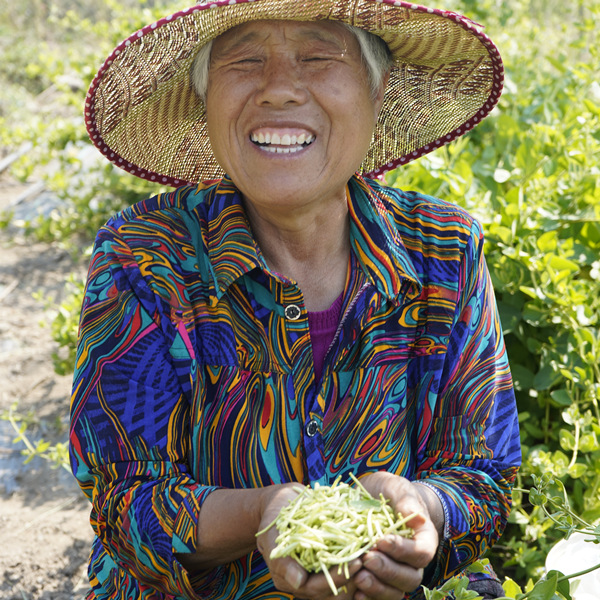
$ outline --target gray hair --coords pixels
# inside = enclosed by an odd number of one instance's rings
[[[383,81],[385,75],[393,64],[393,58],[387,45],[380,37],[360,28],[348,24],[342,23],[349,31],[355,35],[360,47],[362,59],[367,71],[372,97],[375,97]],[[213,39],[200,48],[192,64],[190,73],[193,86],[198,95],[205,101],[208,86],[210,59]]]

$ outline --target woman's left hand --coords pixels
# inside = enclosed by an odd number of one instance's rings
[[[376,498],[381,494],[390,501],[391,505],[397,513],[406,516],[419,513],[406,523],[414,530],[414,537],[409,539],[394,535],[385,536],[368,552],[362,558],[363,566],[352,580],[357,589],[353,600],[397,600],[404,597],[405,593],[415,590],[421,583],[424,569],[436,555],[439,542],[438,530],[431,518],[429,509],[417,486],[405,478],[385,472],[377,472],[361,478],[362,485]]]

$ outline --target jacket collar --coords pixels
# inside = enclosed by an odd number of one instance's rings
[[[347,190],[350,219],[350,234],[352,247],[363,270],[378,289],[392,303],[399,305],[405,296],[410,297],[418,295],[422,286],[416,271],[393,219],[393,212],[385,206],[390,204],[390,199],[386,197],[384,187],[371,180],[366,180],[359,176],[355,176],[350,180]]]
[[[421,284],[407,251],[393,222],[392,214],[386,207],[386,199],[381,186],[356,175],[348,182],[347,195],[349,209],[351,245],[361,268],[379,291],[398,306],[406,295],[412,296],[418,294]],[[254,239],[243,207],[242,196],[230,179],[226,177],[208,190],[207,229],[206,243],[211,274],[210,293],[212,305],[216,304],[234,281],[256,268],[260,268],[279,281],[283,281],[282,277],[269,269]]]

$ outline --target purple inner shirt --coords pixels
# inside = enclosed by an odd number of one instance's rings
[[[338,325],[340,320],[340,315],[344,296],[343,292],[334,302],[329,309],[317,312],[308,312],[309,328],[312,346],[315,376],[316,381],[320,381],[324,362],[327,351],[333,340]]]

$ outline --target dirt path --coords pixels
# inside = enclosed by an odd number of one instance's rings
[[[20,451],[24,445],[12,443],[16,434],[7,420],[0,420],[0,600],[81,600],[87,589],[86,562],[92,535],[88,520],[89,506],[72,477],[64,468],[51,468],[49,461],[37,458],[25,466]],[[59,302],[65,293],[65,277],[75,269],[84,269],[82,265],[76,266],[67,252],[58,247],[27,241],[18,229],[0,230],[0,415],[17,402],[17,414],[31,415],[33,422],[30,437],[34,442],[41,438],[53,442],[66,442],[71,376],[59,377],[53,370],[52,353],[57,350],[48,328],[39,323],[51,321],[52,312],[44,301],[33,297],[38,293],[46,300]],[[0,178],[0,213],[31,187],[15,183],[5,176]]]

